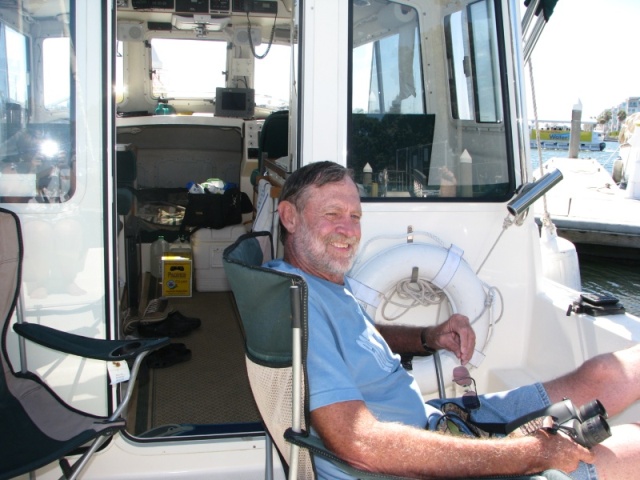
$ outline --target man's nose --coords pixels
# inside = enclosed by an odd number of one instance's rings
[[[360,225],[359,221],[350,216],[343,216],[340,221],[336,228],[337,232],[348,237],[353,237],[360,238]]]

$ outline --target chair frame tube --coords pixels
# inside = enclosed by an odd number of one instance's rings
[[[290,288],[292,321],[292,430],[297,433],[301,432],[301,385],[302,367],[301,340],[301,304],[299,287],[293,284]],[[298,473],[298,462],[299,446],[292,444],[290,450],[289,473],[289,479],[297,479]]]

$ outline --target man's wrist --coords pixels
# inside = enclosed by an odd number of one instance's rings
[[[420,338],[422,346],[426,353],[430,354],[430,355],[434,354],[437,350],[437,349],[432,347],[429,342],[428,333],[431,328],[429,327],[428,327],[421,329]]]

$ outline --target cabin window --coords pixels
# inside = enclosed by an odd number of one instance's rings
[[[215,98],[216,87],[226,87],[225,75],[227,68],[227,42],[178,39],[169,39],[153,38],[151,42],[151,52],[152,94],[154,98],[185,98],[208,99]]]
[[[499,6],[492,0],[465,0],[449,4],[444,14],[437,1],[430,8],[426,2],[415,7],[387,0],[351,1],[352,38],[353,42],[350,57],[351,74],[347,166],[352,169],[363,201],[396,201],[481,199],[485,201],[503,201],[513,190],[513,178],[505,117],[499,49]]]
[[[261,59],[255,59],[254,76],[255,99],[256,107],[264,108],[271,111],[289,108],[290,88],[291,54],[292,50],[290,46],[272,44],[267,55]]]
[[[368,3],[354,2],[352,7],[353,29],[351,104],[351,126],[348,166],[354,170],[363,197],[410,196],[414,189],[413,182],[418,176],[423,183],[426,178],[434,128],[434,116],[426,113],[424,96],[420,41],[417,10],[412,7],[391,2],[382,1]]]
[[[68,37],[58,37],[54,38],[48,38],[43,41],[43,94],[44,108],[51,112],[63,112],[67,118],[69,114],[70,84],[70,43]]]
[[[352,112],[368,114],[424,114],[424,106],[417,18],[415,8],[389,3],[377,17],[379,32],[374,41],[370,41],[371,36],[367,34],[367,25],[355,25],[354,29],[352,97]],[[397,15],[403,20],[396,20]]]
[[[68,18],[65,2],[60,2],[60,21],[55,16],[41,17],[31,23],[24,23],[20,27],[28,28],[29,37],[17,26],[0,23],[0,94],[2,113],[0,124],[0,203],[40,203],[47,204],[64,203],[72,197],[75,186],[74,143],[72,109],[72,58],[68,24],[61,20]],[[34,37],[33,33],[41,33],[41,38]]]
[[[5,47],[3,54],[6,65],[6,78],[5,76],[6,99],[23,107],[27,107],[28,94],[28,73],[27,40],[25,36],[10,27],[5,26],[2,31]]]
[[[471,4],[465,9],[445,17],[445,29],[452,114],[453,118],[463,120],[473,120],[479,123],[497,123],[502,121],[502,112],[495,14],[490,2],[480,1]]]
[[[117,41],[116,47],[115,70],[115,97],[116,103],[123,103],[125,96],[124,71],[124,41]]]

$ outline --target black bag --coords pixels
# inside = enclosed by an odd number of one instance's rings
[[[251,212],[253,208],[249,197],[244,193],[240,191],[237,187],[226,189],[223,194],[212,194],[208,193],[200,194],[188,194],[188,202],[183,220],[181,226],[181,233],[186,232],[186,227],[222,229],[226,226],[239,224],[242,223],[242,214]]]

